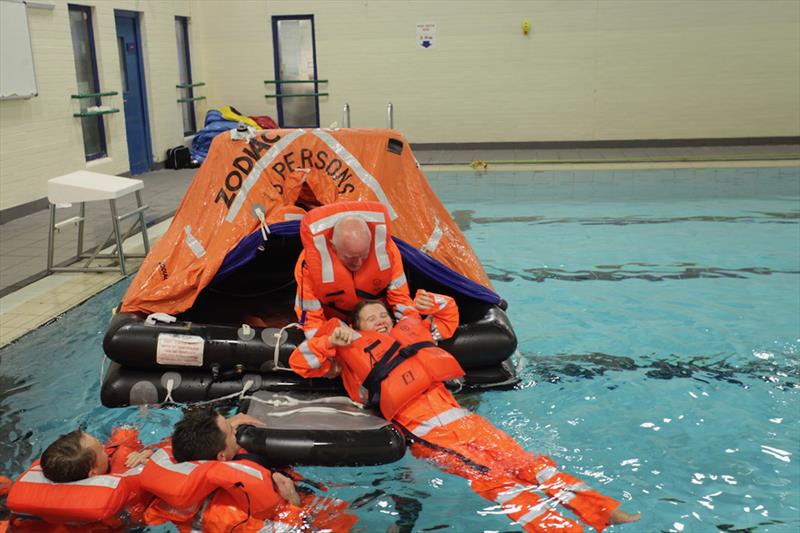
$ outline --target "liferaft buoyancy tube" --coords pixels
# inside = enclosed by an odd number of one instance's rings
[[[168,323],[147,320],[144,314],[119,312],[113,317],[105,336],[103,344],[104,351],[109,358],[127,368],[136,369],[218,368],[222,370],[235,369],[256,372],[273,372],[277,366],[288,367],[288,359],[295,348],[306,339],[299,328],[289,327],[285,329],[219,325],[179,321]],[[480,318],[458,326],[452,338],[440,342],[440,346],[454,356],[465,370],[498,366],[516,350],[517,340],[506,313],[497,306],[483,305],[477,314]],[[278,364],[274,364],[277,344]]]
[[[262,458],[259,463],[270,466],[303,465],[334,466],[351,466],[385,464],[399,460],[405,453],[405,440],[402,434],[388,421],[357,405],[345,396],[337,396],[296,393],[275,393],[260,391],[242,405],[242,409],[249,415],[265,423],[265,427],[243,425],[238,428],[237,439],[240,446]]]

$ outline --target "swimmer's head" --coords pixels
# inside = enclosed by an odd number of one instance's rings
[[[58,483],[78,481],[96,475],[106,474],[109,470],[109,459],[104,447],[95,437],[79,430],[77,430],[61,436],[48,447],[42,455],[40,464],[44,475],[50,480]]]

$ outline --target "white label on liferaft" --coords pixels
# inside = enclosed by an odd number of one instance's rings
[[[204,339],[201,337],[189,335],[169,334],[163,333],[158,335],[157,350],[157,363],[161,365],[202,366],[203,362]]]

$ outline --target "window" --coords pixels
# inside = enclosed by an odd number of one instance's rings
[[[100,93],[97,70],[97,66],[91,15],[91,8],[85,6],[69,5],[69,17],[77,81],[79,94]],[[100,158],[106,156],[106,146],[103,120],[102,115],[81,118],[86,161]],[[80,99],[81,111],[85,112],[90,106],[97,106],[101,104],[99,97]]]
[[[195,98],[192,86],[191,66],[189,46],[188,17],[175,16],[175,26],[178,56],[179,78],[179,84],[186,87],[181,89],[181,100],[188,99],[190,100],[181,103],[183,120],[184,135],[191,135],[196,133],[196,125],[194,101],[190,99]]]

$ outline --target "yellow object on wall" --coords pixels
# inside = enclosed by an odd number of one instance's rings
[[[522,21],[521,25],[523,34],[528,35],[530,31],[531,27],[530,21],[526,19]]]

